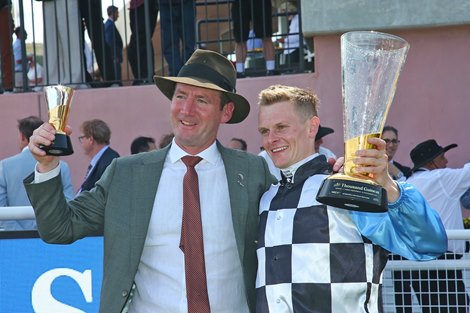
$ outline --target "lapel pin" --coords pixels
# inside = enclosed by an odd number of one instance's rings
[[[240,186],[245,187],[243,183],[244,179],[244,178],[243,174],[240,173],[237,175],[238,179],[237,181]]]

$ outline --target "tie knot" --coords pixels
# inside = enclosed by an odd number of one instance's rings
[[[189,167],[195,167],[202,159],[201,157],[195,156],[190,156],[188,155],[181,158],[181,159],[186,166]]]

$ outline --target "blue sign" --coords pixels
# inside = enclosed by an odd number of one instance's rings
[[[61,313],[98,312],[100,291],[102,278],[103,237],[88,237],[69,245],[54,245],[45,243],[39,238],[0,239],[0,313],[60,312]]]

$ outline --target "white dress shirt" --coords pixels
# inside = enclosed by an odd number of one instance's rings
[[[446,229],[464,229],[463,220],[459,199],[462,194],[470,187],[470,163],[467,163],[463,168],[457,169],[453,169],[447,168],[430,170],[421,168],[408,178],[407,182],[413,184],[422,194],[431,207],[438,212]],[[448,250],[457,253],[463,253],[465,250],[465,242],[462,240],[453,240],[449,242]]]
[[[337,158],[337,156],[329,149],[323,146],[320,146],[319,148],[319,152],[317,153],[325,155],[327,159],[332,158],[336,160]]]
[[[275,176],[278,181],[281,180],[281,173],[280,169],[275,166],[272,160],[268,154],[265,150],[263,150],[257,155],[262,157],[266,160],[269,170],[273,176]]]
[[[180,158],[187,154],[173,141],[165,162],[156,195],[148,232],[142,256],[135,279],[136,287],[129,309],[129,313],[188,313],[186,297],[184,255],[179,247],[181,231],[183,204],[183,178],[186,172],[186,167]],[[242,269],[238,253],[233,227],[227,179],[223,161],[215,143],[206,150],[197,155],[204,159],[195,166],[199,181],[201,211],[208,292],[211,311],[218,313],[248,312]]]
[[[289,24],[289,33],[287,37],[286,36],[283,44],[284,50],[284,54],[288,54],[293,53],[295,49],[299,48],[300,44],[299,23],[299,14],[295,14]]]

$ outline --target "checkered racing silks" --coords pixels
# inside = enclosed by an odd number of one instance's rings
[[[318,313],[383,312],[382,307],[381,287],[382,273],[387,261],[388,252],[379,246],[373,244],[359,233],[347,210],[331,207],[318,203],[315,199],[319,187],[325,176],[326,162],[324,158],[317,157],[301,166],[295,173],[293,183],[286,180],[284,176],[280,183],[272,186],[260,201],[260,227],[257,252],[259,266],[256,283],[257,293],[257,313],[312,312]]]

